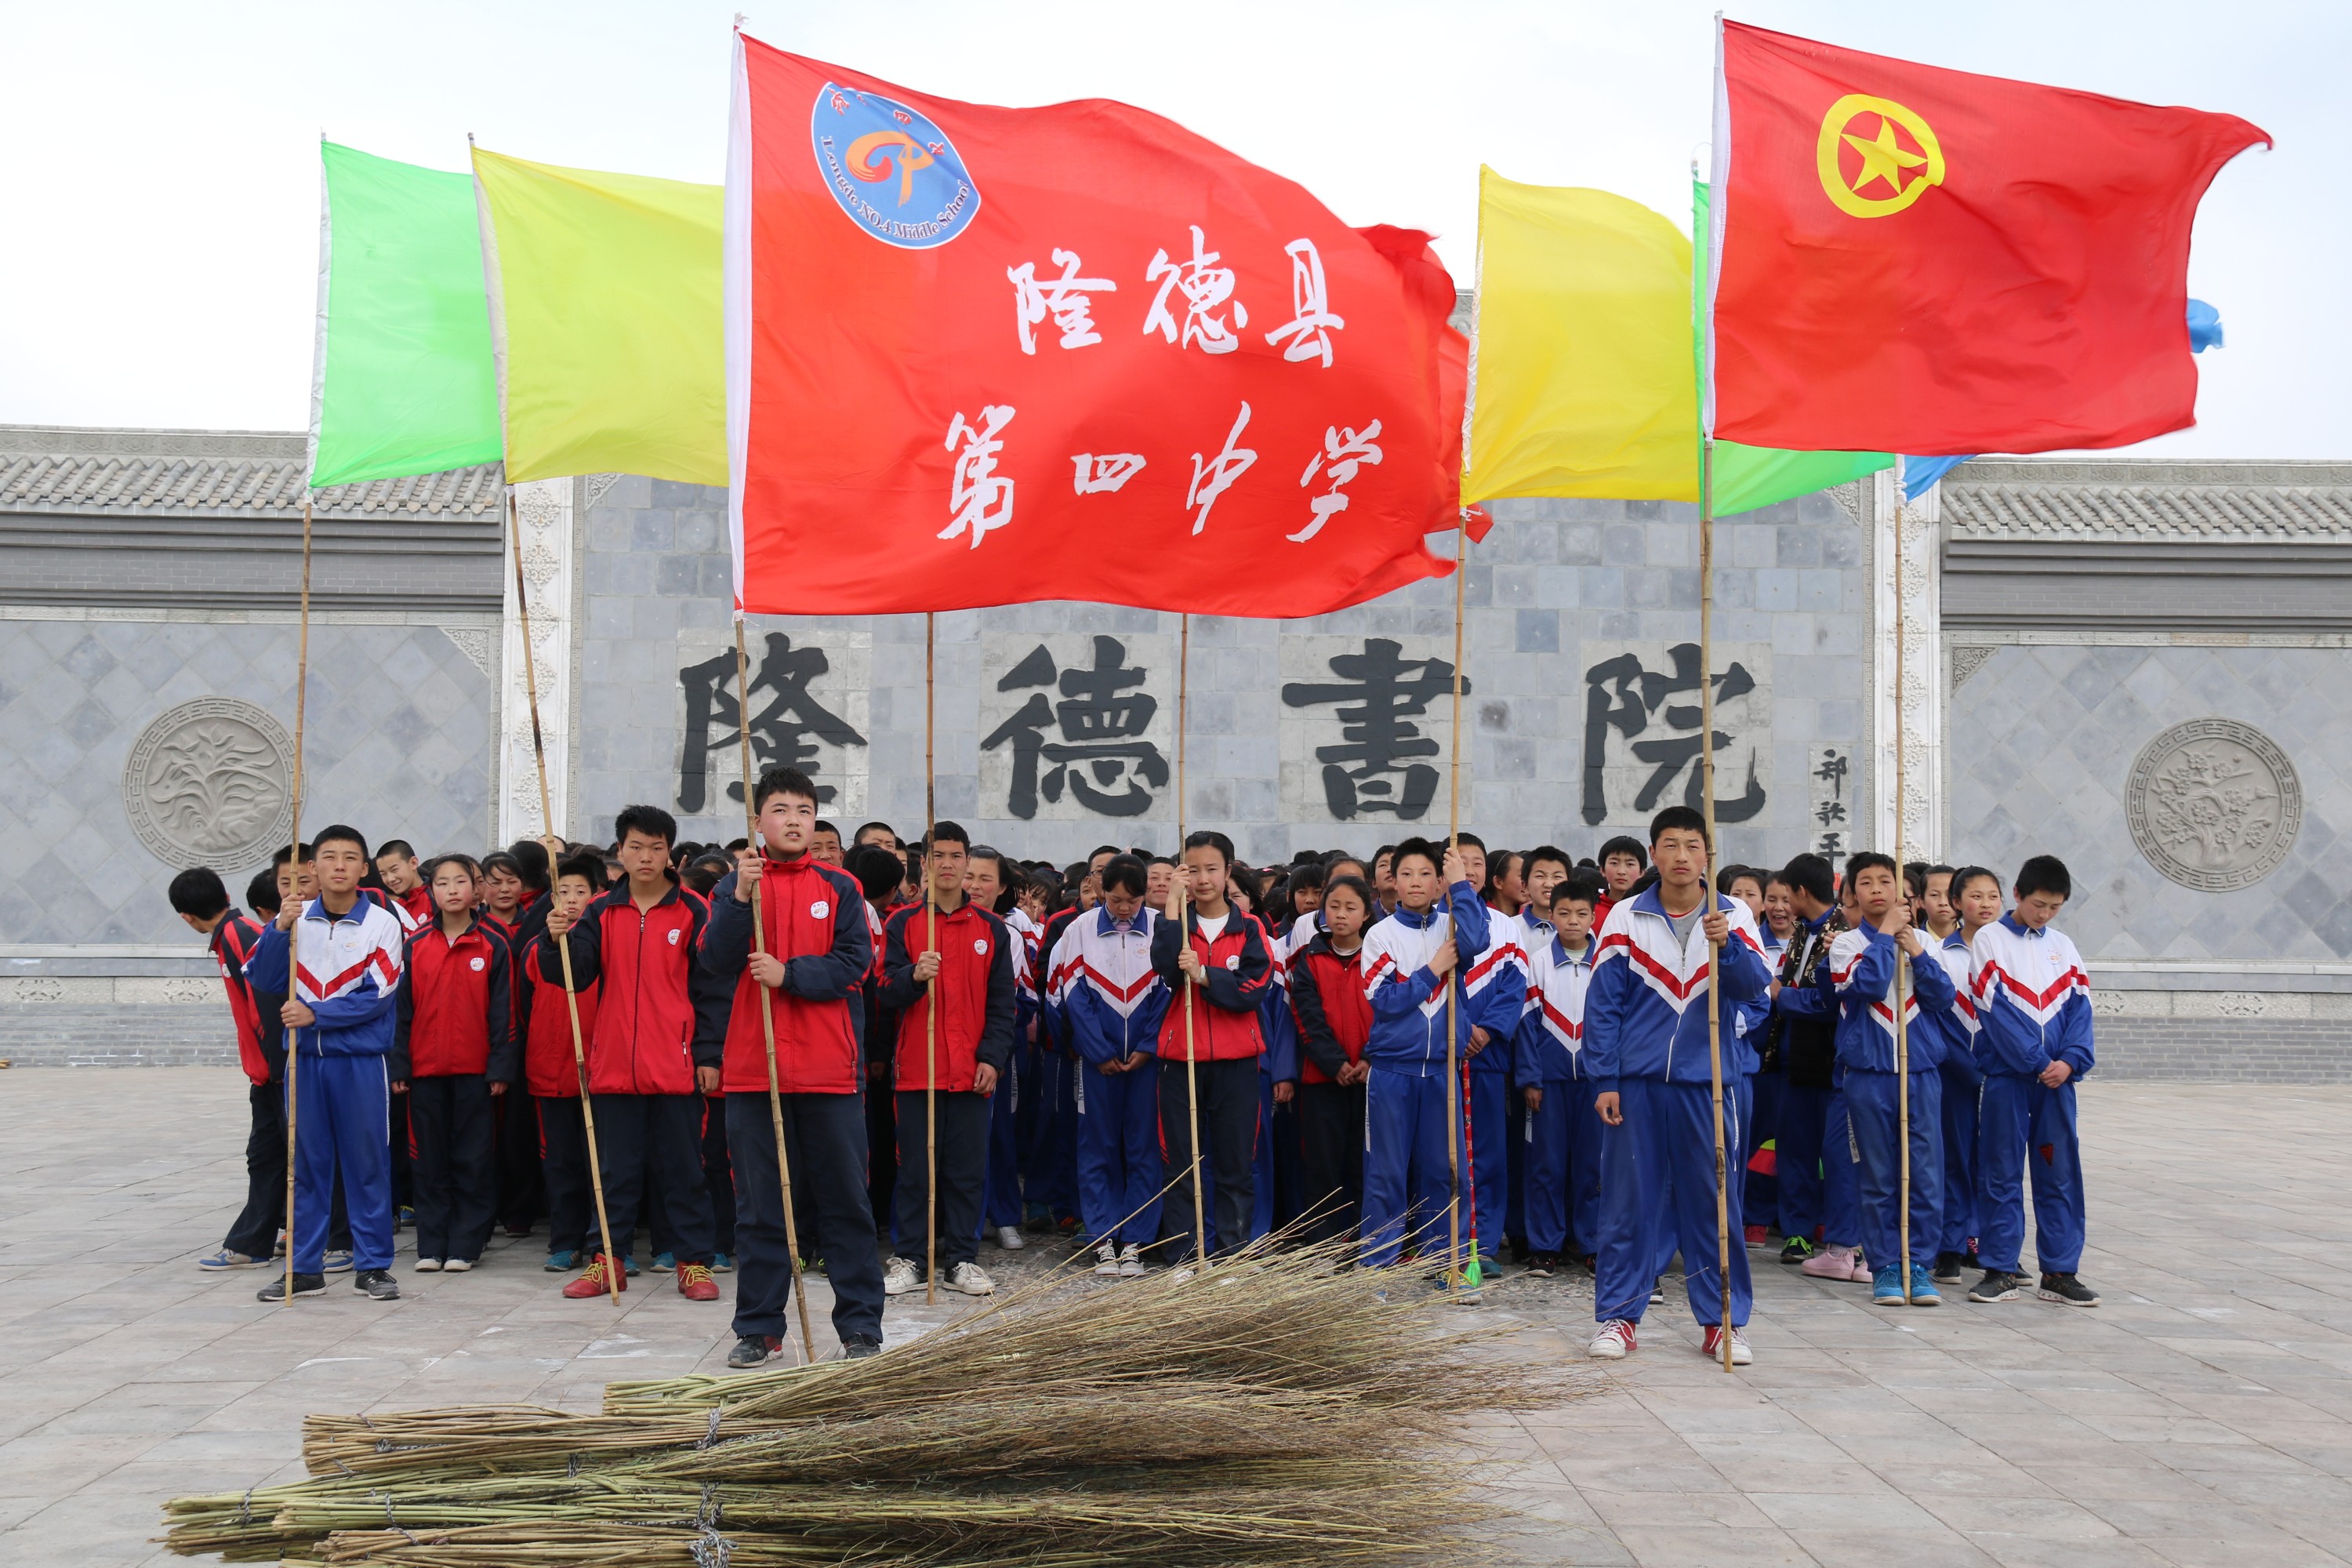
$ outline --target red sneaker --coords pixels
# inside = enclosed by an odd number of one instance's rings
[[[612,1284],[623,1290],[626,1289],[625,1274],[620,1266],[600,1254],[595,1257],[588,1268],[581,1276],[565,1286],[562,1293],[565,1299],[584,1300],[606,1295]]]
[[[1767,1245],[1768,1240],[1768,1230],[1765,1225],[1747,1225],[1745,1228],[1745,1241],[1747,1246],[1757,1247]]]
[[[700,1301],[714,1301],[719,1300],[719,1292],[709,1268],[702,1264],[682,1263],[676,1269],[678,1292],[688,1300]]]
[[[1753,1363],[1752,1352],[1741,1331],[1736,1327],[1731,1330],[1731,1365],[1742,1366]],[[1719,1363],[1723,1357],[1722,1340],[1723,1331],[1720,1326],[1705,1326],[1702,1348],[1704,1354]]]

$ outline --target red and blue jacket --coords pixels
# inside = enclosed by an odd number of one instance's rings
[[[709,905],[698,894],[673,882],[653,906],[640,910],[625,879],[592,902],[567,933],[575,986],[599,990],[594,1033],[589,1037],[590,1088],[598,1094],[688,1094],[696,1092],[695,1068],[719,1065],[726,1008],[726,989],[696,963],[697,950],[712,916]],[[562,960],[552,935],[542,932],[541,973],[562,977]]]
[[[1835,1037],[1838,1060],[1846,1071],[1896,1072],[1895,998],[1902,966],[1895,937],[1868,924],[1839,933],[1816,980],[1834,995],[1839,1009]],[[1948,1014],[1956,993],[1949,973],[1929,945],[1910,967],[1913,981],[1903,999],[1904,1043],[1908,1072],[1927,1071],[1941,1066],[1948,1038],[1941,1027],[1926,1026],[1925,1019]]]
[[[1000,918],[967,900],[953,910],[937,913],[933,926],[919,905],[895,910],[885,924],[884,995],[898,1014],[895,1083],[899,1090],[936,1089],[950,1093],[973,1090],[976,1066],[983,1061],[1002,1075],[1010,1062],[1016,1007],[1014,966],[1023,946]],[[934,937],[942,960],[935,986],[914,979],[916,957]],[[939,1003],[939,1023],[935,1036],[929,1022],[934,994]]]
[[[1181,935],[1174,921],[1155,921],[1151,939],[1152,966],[1170,988],[1172,999],[1163,1023],[1159,1054],[1164,1062],[1200,1061],[1255,1058],[1265,1050],[1259,1011],[1270,982],[1272,964],[1263,929],[1255,919],[1229,907],[1222,929],[1213,941],[1202,932],[1197,908],[1186,908]],[[1203,980],[1192,987],[1192,1006],[1186,1007],[1186,981],[1177,963],[1181,946],[1187,942],[1203,964]]]
[[[1098,907],[1062,924],[1062,934],[1048,961],[1057,986],[1047,1003],[1056,1037],[1067,1040],[1082,1060],[1100,1065],[1133,1056],[1156,1054],[1171,994],[1152,963],[1152,933],[1160,918],[1148,908],[1139,909],[1134,921],[1123,925],[1114,920],[1107,905]]]
[[[765,1035],[759,1010],[763,996],[774,1026],[776,1082],[782,1092],[847,1094],[860,1092],[861,987],[873,965],[873,945],[861,886],[845,873],[804,854],[790,861],[767,858],[760,879],[761,929],[765,952],[783,962],[782,985],[764,988],[749,972],[755,924],[751,903],[736,897],[738,877],[732,871],[713,889],[712,916],[699,949],[700,967],[732,994],[724,1037],[722,1088],[728,1093],[765,1093],[770,1087]]]
[[[389,1056],[394,1044],[396,995],[404,960],[405,927],[379,895],[363,892],[345,914],[331,916],[319,899],[307,903],[289,934],[271,921],[263,931],[246,966],[247,978],[257,993],[278,993],[301,1002],[314,1014],[315,1023],[295,1030],[294,1050],[307,1056]]]
[[[558,956],[536,941],[525,947],[515,989],[518,1000],[518,1029],[523,1040],[523,1078],[529,1092],[539,1097],[578,1099],[580,1083],[572,1029],[572,1005],[576,1003],[583,1052],[594,1036],[598,987],[593,984],[575,987],[572,1003],[567,1003]]]
[[[1332,945],[1327,930],[1318,930],[1295,954],[1289,963],[1287,993],[1296,1021],[1300,1057],[1300,1079],[1307,1084],[1334,1084],[1341,1068],[1362,1060],[1373,1025],[1373,1014],[1362,980],[1363,945],[1343,956]]]
[[[1971,944],[1973,977],[1970,989],[1979,1026],[1978,1060],[1985,1072],[2037,1076],[2053,1061],[2065,1061],[2075,1079],[2089,1073],[2095,1064],[2092,1012],[2085,967],[2072,941],[2051,926],[2030,931],[2011,913],[1979,930]]]
[[[455,937],[445,934],[438,918],[409,935],[397,1001],[395,1036],[386,1069],[394,1082],[418,1078],[483,1076],[492,1082],[513,1083],[521,1077],[511,992],[511,952],[507,937],[490,922],[475,918]]]
[[[1449,976],[1454,994],[1458,1056],[1466,1058],[1471,1029],[1479,1024],[1480,1001],[1464,990],[1465,969],[1489,947],[1488,911],[1467,879],[1454,883],[1444,904],[1418,912],[1401,907],[1369,928],[1362,950],[1362,980],[1374,1018],[1365,1055],[1379,1069],[1419,1077],[1444,1076],[1447,1062],[1446,1022],[1449,986],[1428,965],[1446,940],[1454,940],[1457,960]]]
[[[1729,940],[1723,946],[1721,984],[1716,984],[1701,922],[1693,920],[1685,943],[1677,944],[1655,885],[1614,904],[1597,942],[1598,953],[1587,994],[1583,1067],[1603,1092],[1615,1092],[1621,1079],[1636,1079],[1682,1084],[1707,1084],[1712,1073],[1707,1006],[1710,996],[1718,1009],[1726,1081],[1754,1066],[1740,1060],[1739,1008],[1768,995],[1770,977],[1753,915],[1743,901],[1710,893],[1730,921]]]
[[[251,1082],[257,1086],[276,1081],[283,1068],[282,1021],[274,1011],[263,1008],[244,969],[262,934],[262,925],[234,907],[226,910],[210,936],[209,947],[218,965],[236,1031],[240,1065]]]

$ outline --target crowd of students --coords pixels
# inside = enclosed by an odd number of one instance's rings
[[[878,1351],[886,1300],[926,1285],[990,1294],[981,1245],[1018,1251],[1041,1232],[1076,1239],[1099,1276],[1132,1278],[1279,1231],[1350,1244],[1360,1267],[1412,1268],[1456,1289],[1510,1258],[1530,1275],[1592,1274],[1598,1358],[1627,1355],[1677,1253],[1706,1352],[1746,1363],[1751,1247],[1819,1279],[1867,1283],[1880,1305],[1933,1305],[1972,1268],[1978,1303],[2022,1294],[2023,1192],[2031,1180],[2042,1298],[2095,1306],[2075,1272],[2084,1233],[2074,1084],[2094,1060],[2084,969],[2052,921],[2070,892],[2063,865],[2035,856],[2008,889],[1985,868],[1905,867],[1878,853],[1716,872],[1701,815],[1677,806],[1581,860],[1555,847],[1492,851],[1473,833],[1249,868],[1222,832],[1191,833],[1178,858],[1105,846],[1078,865],[1020,862],[941,821],[917,845],[872,822],[844,841],[803,773],[772,769],[753,790],[761,848],[682,844],[668,813],[641,805],[619,813],[610,847],[434,857],[336,825],[252,880],[241,912],[212,870],[182,872],[169,899],[218,956],[252,1092],[247,1202],[205,1269],[289,1266],[258,1299],[320,1294],[333,1271],[375,1300],[395,1299],[394,1232],[413,1226],[418,1272],[471,1270],[499,1226],[518,1238],[547,1225],[546,1266],[573,1300],[626,1289],[640,1226],[682,1296],[717,1301],[716,1273],[736,1273],[733,1366],[756,1365],[782,1346],[794,1258],[827,1273],[845,1355]],[[1733,1238],[1727,1279],[1718,1262],[1715,1125],[1718,1050]],[[285,1238],[287,1042],[298,1126],[293,1229]],[[1908,1113],[1908,1272],[1904,1271],[1901,1125]]]

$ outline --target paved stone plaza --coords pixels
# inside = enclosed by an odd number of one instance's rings
[[[2352,1238],[2352,1160],[2339,1131],[2352,1089],[2093,1081],[2083,1096],[2093,1231],[2083,1270],[2106,1301],[2088,1313],[2032,1301],[1895,1313],[1759,1258],[1758,1365],[1729,1380],[1702,1359],[1680,1303],[1654,1313],[1640,1352],[1560,1408],[1476,1423],[1499,1457],[1487,1471],[1526,1517],[1481,1558],[1497,1563],[1942,1565],[2256,1563],[2269,1568],[2352,1560],[2352,1287],[2339,1268]],[[206,1278],[192,1260],[215,1246],[241,1189],[246,1086],[225,1068],[9,1070],[0,1084],[0,1564],[169,1562],[151,1542],[165,1496],[294,1478],[303,1413],[521,1399],[592,1409],[604,1381],[717,1368],[725,1346],[725,1306],[693,1306],[651,1278],[611,1307],[560,1300],[534,1241],[496,1245],[485,1269],[461,1278],[408,1275],[399,1305],[366,1304],[338,1276],[329,1297],[273,1311],[254,1305],[257,1271]],[[1530,1321],[1507,1357],[1581,1359],[1590,1291],[1573,1282],[1517,1279],[1494,1289],[1477,1319]],[[891,1308],[893,1339],[968,1306]]]

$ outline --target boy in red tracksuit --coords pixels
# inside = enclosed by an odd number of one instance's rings
[[[394,1093],[406,1092],[415,1153],[412,1181],[417,1251],[416,1271],[465,1272],[479,1262],[494,1220],[496,1128],[493,1105],[520,1075],[511,1002],[511,954],[507,938],[477,914],[478,865],[466,855],[440,856],[425,868],[436,919],[409,934],[398,993],[394,1040],[385,1067]]]
[[[1234,910],[1226,897],[1234,846],[1223,834],[1204,829],[1185,839],[1182,870],[1192,902],[1184,911],[1181,934],[1174,919],[1154,923],[1152,965],[1173,993],[1160,1043],[1161,1135],[1169,1169],[1177,1173],[1162,1213],[1181,1226],[1184,1250],[1196,1256],[1206,1248],[1193,1227],[1192,1079],[1197,1081],[1201,1133],[1214,1197],[1213,1229],[1222,1251],[1239,1247],[1249,1238],[1255,1198],[1254,1162],[1258,1120],[1258,1058],[1265,1048],[1257,1014],[1272,973],[1270,956],[1258,921]]]
[[[537,1138],[550,1215],[550,1253],[544,1268],[550,1272],[571,1272],[588,1245],[593,1213],[590,1167],[571,1013],[576,1005],[582,1050],[594,1037],[597,984],[578,985],[567,1003],[559,957],[551,965],[545,945],[533,941],[525,948],[517,982],[519,1026],[524,1039],[524,1079],[536,1110]],[[568,857],[558,869],[551,908],[562,910],[567,921],[577,921],[593,900],[604,876],[600,855]]]
[[[937,1117],[940,1212],[936,1247],[947,1288],[969,1295],[992,1294],[993,1282],[976,1262],[993,1094],[1011,1055],[1015,1000],[1013,962],[1022,946],[994,912],[975,906],[963,893],[970,839],[960,825],[935,823],[924,846],[929,904],[895,910],[886,923],[883,994],[898,1017],[896,1054],[899,1176],[892,1211],[898,1250],[885,1266],[885,1295],[900,1295],[921,1286],[930,1245],[929,1117]],[[940,1014],[936,1035],[929,1025],[934,977]]]
[[[283,1217],[286,1143],[282,1105],[283,1028],[276,1005],[264,1010],[243,971],[263,928],[232,905],[218,874],[204,867],[180,871],[167,891],[173,909],[191,929],[208,938],[208,946],[219,966],[238,1042],[239,1063],[249,1081],[250,1128],[246,1154],[248,1185],[247,1200],[217,1252],[199,1259],[199,1267],[212,1271],[268,1263]]]
[[[656,1237],[656,1248],[673,1252],[678,1292],[693,1301],[719,1299],[710,1270],[713,1221],[700,1159],[703,1095],[718,1082],[724,990],[698,965],[695,955],[710,918],[709,904],[678,882],[670,866],[676,820],[662,808],[643,805],[625,807],[614,824],[624,877],[573,921],[553,909],[546,919],[540,973],[562,975],[557,942],[569,942],[575,984],[598,984],[599,999],[589,1061],[598,1158],[614,1258],[600,1255],[563,1292],[575,1300],[605,1294],[611,1270],[625,1271],[650,1180],[657,1180],[670,1238]]]
[[[738,1207],[738,1293],[730,1367],[757,1366],[781,1347],[793,1279],[781,1177],[788,1171],[795,1206],[814,1215],[817,1235],[796,1237],[804,1251],[823,1258],[835,1299],[832,1321],[848,1358],[877,1354],[881,1347],[882,1270],[865,1176],[867,1145],[860,1084],[858,992],[873,959],[860,883],[810,854],[818,807],[815,784],[797,768],[768,769],[753,787],[761,848],[740,851],[737,869],[714,889],[711,919],[698,952],[702,971],[734,992],[724,1039],[723,1086]],[[781,1100],[784,1148],[777,1150],[771,1087]],[[773,1026],[772,1079],[762,1005]]]

